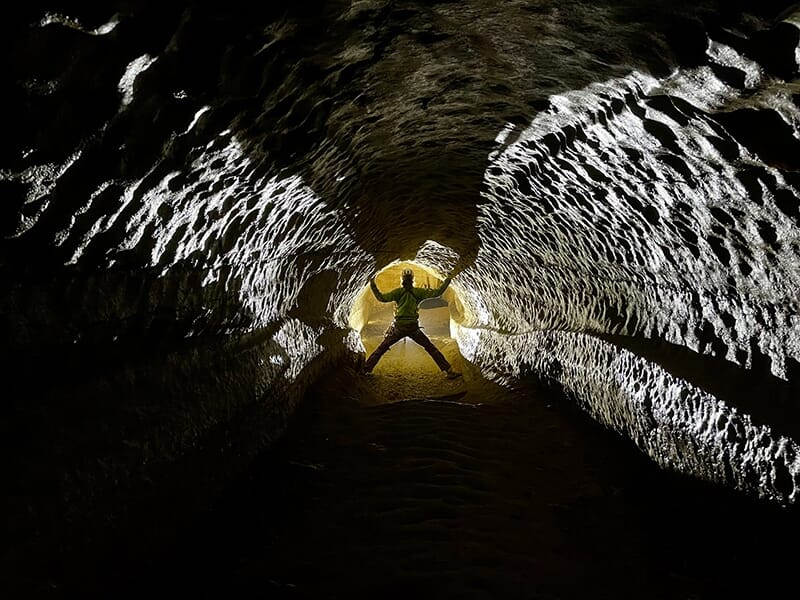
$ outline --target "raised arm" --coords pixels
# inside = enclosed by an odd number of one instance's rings
[[[431,297],[437,297],[442,295],[449,285],[451,281],[451,277],[447,276],[443,281],[442,285],[434,290],[432,290]]]
[[[370,286],[373,293],[376,299],[381,302],[390,302],[394,299],[388,297],[382,293],[380,291],[377,286],[374,277],[370,279]]]

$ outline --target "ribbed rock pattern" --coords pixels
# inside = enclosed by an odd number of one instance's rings
[[[397,259],[413,259],[441,274],[455,268],[459,340],[466,356],[501,378],[537,371],[559,383],[595,416],[631,437],[659,463],[785,502],[797,499],[796,435],[767,431],[797,410],[793,391],[783,405],[768,397],[757,398],[759,426],[715,396],[592,334],[668,342],[795,390],[800,356],[797,313],[799,188],[798,21],[787,2],[731,3],[545,2],[396,3],[379,0],[349,3],[296,2],[284,7],[230,3],[212,8],[136,2],[56,14],[29,4],[4,24],[9,125],[0,155],[0,280],[4,360],[13,367],[12,413],[34,426],[41,444],[52,444],[47,432],[68,427],[59,456],[94,456],[52,405],[104,406],[102,449],[119,446],[120,469],[88,475],[105,482],[149,477],[138,469],[153,442],[168,456],[231,426],[233,413],[289,414],[293,399],[321,364],[350,355],[360,342],[347,327],[350,307],[373,271]],[[57,394],[48,380],[32,403],[26,386],[53,363],[69,378]],[[133,379],[159,383],[135,399],[109,401]],[[130,411],[149,415],[138,428],[125,425]]]
[[[656,363],[601,339],[581,333],[539,332],[510,336],[485,331],[462,329],[457,339],[463,347],[475,348],[472,361],[493,364],[494,376],[500,381],[509,383],[532,372],[559,383],[564,392],[597,420],[631,439],[644,452],[664,468],[693,475],[782,504],[796,503],[800,487],[800,451],[796,413],[790,422],[771,421],[759,402],[743,404],[736,395],[722,394],[718,397],[692,382],[676,376]],[[773,394],[773,402],[780,403],[781,397]]]

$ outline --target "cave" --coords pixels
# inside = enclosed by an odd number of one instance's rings
[[[0,578],[4,597],[363,597],[699,599],[773,596],[796,587],[800,531],[800,4],[782,1],[359,0],[198,3],[133,0],[103,4],[28,2],[3,21],[4,141],[0,148],[0,355],[5,369],[2,415],[6,509]],[[450,284],[438,299],[420,306],[420,325],[462,376],[448,380],[415,341],[402,339],[366,374],[363,363],[393,320],[392,305],[376,301],[368,283],[390,290],[408,267],[425,289]]]

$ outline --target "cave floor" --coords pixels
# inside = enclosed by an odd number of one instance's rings
[[[422,350],[409,344],[393,348],[370,377],[342,367],[314,384],[284,438],[221,498],[213,510],[197,519],[174,547],[154,553],[152,566],[114,582],[116,593],[127,588],[133,598],[158,592],[193,598],[407,598],[411,597],[580,599],[587,598],[685,599],[768,597],[786,585],[795,586],[796,548],[782,549],[781,542],[796,543],[800,531],[796,513],[743,498],[656,469],[627,442],[593,422],[555,394],[536,387],[507,389],[483,379],[460,357],[453,341],[433,329],[430,337],[464,373],[464,378],[448,382]],[[368,349],[380,340],[374,335],[364,340]]]
[[[461,400],[467,402],[480,402],[488,382],[478,373],[472,373],[459,351],[457,343],[450,336],[448,307],[421,311],[420,322],[422,329],[440,350],[455,369],[464,373],[463,379],[448,380],[423,348],[407,338],[397,343],[381,358],[371,375],[367,377],[368,383],[357,396],[349,393],[347,388],[352,387],[352,381],[344,381],[340,395],[354,397],[359,404],[367,406],[412,399],[434,399]],[[368,356],[383,339],[383,333],[391,321],[391,312],[387,309],[374,320],[369,322],[362,331],[362,340]]]

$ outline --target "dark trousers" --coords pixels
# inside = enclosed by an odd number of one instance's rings
[[[384,339],[374,351],[367,359],[364,365],[364,369],[368,372],[372,370],[383,355],[397,342],[406,337],[410,338],[425,349],[433,359],[441,370],[448,370],[451,365],[444,356],[435,346],[419,327],[417,322],[413,322],[409,324],[399,323],[395,322],[386,330]]]

